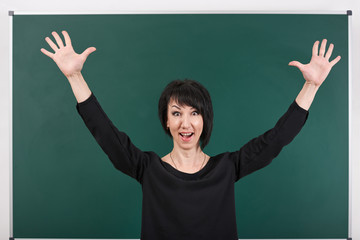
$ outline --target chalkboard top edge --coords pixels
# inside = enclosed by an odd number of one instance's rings
[[[9,16],[20,15],[118,15],[125,14],[123,15],[132,14],[140,14],[138,15],[147,14],[270,14],[268,15],[275,14],[279,14],[279,15],[283,14],[315,15],[352,15],[352,10],[322,11],[277,11],[253,11],[251,10],[247,11],[241,10],[243,11],[229,10],[214,11],[200,10],[174,10],[142,11],[92,11],[84,12],[78,11],[68,12],[40,11],[38,12],[24,11],[18,10],[20,11],[9,11]]]

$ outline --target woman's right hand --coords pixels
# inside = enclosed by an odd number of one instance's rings
[[[58,34],[54,31],[52,34],[56,41],[57,45],[48,37],[45,38],[50,47],[56,52],[52,53],[41,47],[41,52],[55,61],[55,62],[63,74],[68,78],[75,74],[80,73],[83,67],[83,65],[90,53],[94,52],[97,49],[94,47],[90,47],[85,50],[82,54],[77,54],[74,50],[72,46],[70,37],[66,31],[62,31],[65,41],[65,47],[63,42]]]

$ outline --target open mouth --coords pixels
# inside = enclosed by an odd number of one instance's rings
[[[195,133],[179,133],[181,137],[184,141],[189,141],[191,139],[194,134]]]

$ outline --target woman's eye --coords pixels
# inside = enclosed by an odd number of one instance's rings
[[[180,116],[180,113],[178,112],[173,112],[172,115],[175,116]]]
[[[195,111],[191,113],[193,114],[192,115],[196,116],[200,114],[196,111]]]

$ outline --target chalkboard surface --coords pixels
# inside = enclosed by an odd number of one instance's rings
[[[200,82],[207,87],[212,97],[215,115],[212,139],[204,151],[210,155],[237,150],[246,142],[271,128],[286,110],[301,89],[304,81],[299,70],[286,64],[293,60],[307,63],[310,59],[313,42],[326,38],[335,45],[332,58],[341,55],[342,59],[335,67],[319,91],[311,108],[307,123],[292,143],[286,147],[270,165],[240,180],[236,185],[236,210],[239,238],[347,238],[348,228],[348,15],[201,14],[125,14],[121,15],[14,15],[13,20],[13,229],[15,238],[140,238],[142,189],[139,183],[114,168],[83,123],[75,108],[76,101],[66,79],[51,60],[40,52],[40,47],[50,49],[44,39],[54,31],[68,30],[75,50],[80,52],[93,45],[98,49],[88,59],[83,70],[84,78],[110,118],[119,129],[126,132],[139,149],[155,151],[162,157],[172,149],[172,140],[164,134],[157,116],[157,101],[164,86],[171,80],[190,78]]]

